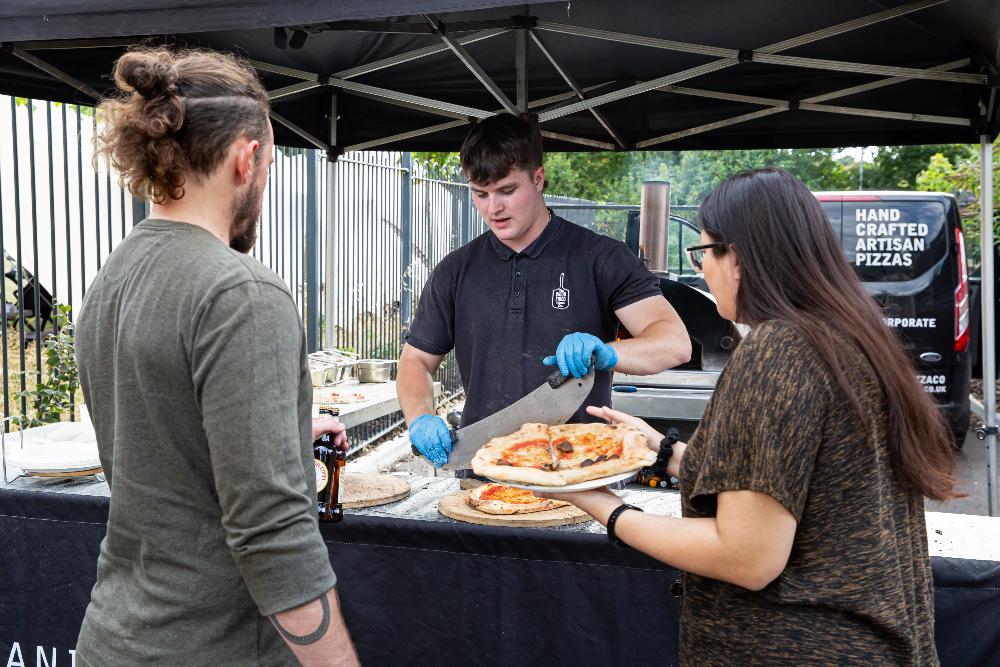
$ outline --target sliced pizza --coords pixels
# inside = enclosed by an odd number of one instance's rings
[[[537,497],[532,492],[496,483],[482,484],[470,492],[467,497],[467,501],[470,506],[485,513],[503,515],[530,513],[548,510],[569,505],[570,503]]]
[[[612,425],[596,423],[553,426],[549,428],[550,438],[556,458],[554,468],[562,474],[567,485],[635,470],[655,462],[656,453],[648,448],[646,438],[637,430],[623,424]]]
[[[566,485],[562,478],[552,468],[554,461],[548,433],[548,425],[528,423],[511,435],[495,438],[481,448],[471,462],[475,473],[500,481],[519,481],[523,483],[556,486]]]
[[[494,439],[478,451],[472,462],[474,472],[498,481],[557,487],[637,470],[654,462],[657,454],[648,448],[646,438],[637,430],[629,426],[594,423],[557,426],[538,424],[526,424],[514,434]]]

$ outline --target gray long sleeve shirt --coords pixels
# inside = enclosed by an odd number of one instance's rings
[[[316,600],[337,582],[318,529],[310,417],[312,397],[301,318],[283,281],[256,260],[232,250],[204,229],[184,223],[148,219],[137,226],[108,259],[87,294],[76,327],[76,352],[83,392],[95,426],[101,460],[111,491],[108,531],[98,558],[98,575],[76,649],[79,663],[88,667],[139,665],[298,665],[266,616]]]

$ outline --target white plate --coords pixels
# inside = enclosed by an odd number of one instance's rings
[[[96,444],[92,443],[74,443],[72,444],[57,444],[26,447],[22,450],[17,446],[9,447],[7,453],[7,461],[27,473],[52,473],[75,472],[97,468],[101,467]]]
[[[563,486],[549,486],[533,485],[516,482],[502,481],[491,478],[487,478],[497,483],[530,491],[561,493],[588,490],[597,488],[635,476],[638,472],[638,469],[630,472],[620,473],[612,476],[600,478]]]

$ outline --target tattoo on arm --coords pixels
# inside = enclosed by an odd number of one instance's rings
[[[312,644],[320,640],[325,634],[329,628],[330,614],[330,609],[326,594],[319,599],[321,604],[323,614],[321,622],[317,630],[308,635],[302,636],[291,635],[279,622],[276,615],[269,616],[280,634],[289,642],[293,644],[302,646]]]

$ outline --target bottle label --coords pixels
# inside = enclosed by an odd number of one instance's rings
[[[314,459],[314,461],[316,472],[316,482],[317,492],[321,492],[326,486],[329,480],[329,471],[326,465],[317,459]]]

